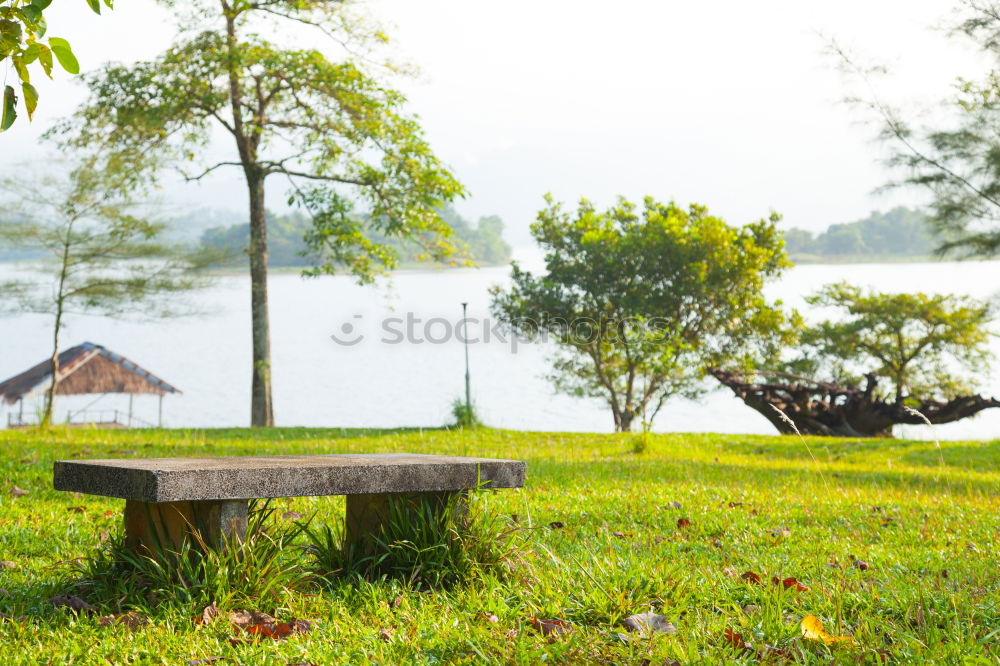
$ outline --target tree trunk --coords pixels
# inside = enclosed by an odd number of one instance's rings
[[[618,430],[621,432],[631,432],[631,425],[636,414],[628,407],[624,407],[618,417]]]
[[[56,312],[51,363],[52,377],[46,394],[46,398],[40,426],[44,428],[49,426],[52,422],[52,418],[54,407],[54,403],[58,381],[59,365],[59,333],[61,325],[62,311],[61,305],[59,305]]]
[[[255,427],[269,427],[274,425],[272,401],[269,323],[267,288],[268,256],[265,206],[264,197],[264,177],[248,169],[247,178],[250,202],[250,229],[249,260],[251,283],[252,359],[251,425]]]
[[[1000,407],[1000,400],[973,395],[956,397],[946,402],[932,399],[901,398],[889,403],[876,394],[876,376],[868,374],[865,389],[816,381],[783,373],[760,373],[765,376],[780,377],[785,381],[752,383],[739,373],[710,368],[710,373],[721,383],[729,388],[748,406],[763,414],[781,434],[804,434],[849,437],[891,437],[893,425],[945,424],[966,418],[991,407]],[[908,407],[905,402],[912,402],[916,407]]]

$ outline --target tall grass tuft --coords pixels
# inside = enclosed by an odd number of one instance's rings
[[[430,498],[421,497],[414,500],[390,502],[389,516],[381,531],[358,543],[348,542],[343,523],[304,528],[310,542],[306,549],[320,578],[331,584],[339,578],[356,576],[369,580],[396,579],[414,587],[436,589],[470,581],[486,575],[504,577],[515,569],[525,537],[523,532],[489,505],[489,493],[476,493],[469,499],[457,494],[452,496],[444,507]]]
[[[452,410],[453,426],[457,428],[475,428],[483,425],[478,416],[474,403],[468,404],[462,399],[456,398],[452,404]]]
[[[311,578],[311,573],[301,566],[299,549],[292,547],[307,527],[301,523],[278,527],[272,519],[274,511],[267,501],[251,501],[246,534],[242,542],[233,540],[220,549],[209,548],[199,534],[185,540],[178,550],[157,548],[155,553],[137,553],[124,546],[124,534],[114,535],[96,555],[75,566],[72,579],[66,583],[76,591],[84,593],[92,603],[115,606],[118,610],[152,608],[161,604],[183,605],[215,603],[219,605],[249,601],[278,603],[289,590],[301,590]]]

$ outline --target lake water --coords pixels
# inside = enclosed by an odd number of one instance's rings
[[[270,284],[275,421],[280,425],[365,427],[438,426],[449,421],[451,401],[464,395],[463,346],[452,329],[461,319],[461,302],[467,302],[472,323],[469,334],[473,397],[486,424],[524,430],[611,432],[611,413],[601,402],[555,394],[545,378],[547,351],[544,344],[512,344],[487,331],[489,286],[507,282],[508,267],[396,272],[389,287],[362,287],[346,276],[304,280],[295,274],[272,275]],[[250,372],[249,279],[242,276],[225,276],[193,299],[204,316],[141,322],[74,316],[64,334],[65,348],[86,341],[101,344],[129,358],[183,390],[183,395],[164,398],[164,423],[171,427],[248,425]],[[842,280],[887,291],[955,292],[988,299],[996,294],[1000,262],[965,263],[818,265],[796,266],[768,294],[800,308],[803,296],[828,282]],[[770,423],[722,388],[699,402],[675,400],[665,406],[655,422],[655,431],[754,433],[772,433]],[[0,379],[16,374],[47,357],[50,319],[37,314],[0,318]],[[968,420],[935,428],[908,427],[906,436],[979,439],[1000,437],[1000,408]],[[156,421],[156,397],[136,398],[135,415]],[[94,400],[90,396],[58,399],[57,418]],[[91,408],[127,409],[127,398],[107,395]],[[541,262],[537,251],[518,252],[522,264],[537,269]],[[996,373],[984,383],[984,394],[1000,394]],[[14,275],[16,266],[0,264],[0,279]],[[1000,355],[1000,339],[993,344]]]

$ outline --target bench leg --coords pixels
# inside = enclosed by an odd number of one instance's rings
[[[458,520],[464,519],[467,511],[468,490],[418,493],[358,494],[346,496],[346,538],[349,545],[358,545],[364,550],[369,550],[372,537],[377,536],[388,525],[391,507],[396,507],[415,517],[425,501],[435,516],[440,516],[452,508],[454,512],[449,517]],[[410,525],[417,526],[417,518],[406,520]]]
[[[235,539],[242,540],[246,532],[248,508],[248,500],[191,501],[160,503],[148,503],[130,500],[126,500],[125,515],[125,544],[134,551],[155,554],[164,550],[178,551],[184,539],[189,538],[196,529],[210,548],[219,548]]]

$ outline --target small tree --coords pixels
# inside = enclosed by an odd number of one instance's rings
[[[801,343],[808,363],[832,379],[857,384],[863,375],[870,373],[888,380],[891,400],[902,401],[907,396],[950,398],[972,389],[976,375],[987,374],[992,357],[988,347],[990,336],[988,327],[994,315],[988,304],[955,295],[930,295],[922,293],[882,293],[862,290],[845,282],[826,286],[805,299],[810,305],[836,309],[837,318],[822,321],[804,330]]]
[[[291,203],[309,213],[313,224],[304,237],[314,265],[306,274],[331,273],[343,267],[365,283],[395,264],[399,256],[390,247],[370,239],[375,235],[414,241],[434,260],[446,260],[455,250],[450,229],[437,211],[465,191],[429,147],[416,120],[403,113],[405,98],[378,79],[390,69],[372,64],[371,48],[386,41],[385,34],[350,11],[350,0],[197,0],[183,4],[160,0],[177,14],[182,32],[174,44],[158,58],[128,66],[113,64],[85,77],[91,93],[88,103],[54,132],[69,147],[92,155],[98,164],[127,165],[134,177],[129,188],[152,185],[166,169],[178,168],[188,180],[196,181],[219,169],[237,169],[247,186],[252,343],[251,422],[253,426],[273,426],[268,289],[268,243],[265,206],[265,187],[279,178]],[[205,150],[219,133],[230,141],[228,156],[216,162],[217,151]],[[333,61],[321,50],[307,46],[312,40],[343,53],[343,59]],[[359,201],[367,208],[366,215],[352,214],[352,207]],[[288,30],[298,31],[284,44],[264,38],[289,36]]]
[[[80,170],[72,181],[50,175],[32,181],[20,175],[0,179],[0,190],[5,194],[0,221],[0,246],[23,249],[39,255],[38,278],[0,282],[4,311],[44,313],[53,317],[51,356],[52,376],[44,406],[42,425],[51,422],[59,368],[60,334],[65,325],[65,315],[85,313],[116,317],[139,313],[162,317],[174,313],[168,297],[195,287],[200,282],[191,274],[201,263],[194,256],[186,256],[159,240],[162,225],[149,221],[145,207],[119,194],[114,179],[96,172]]]
[[[895,424],[948,423],[1000,405],[997,401],[970,394],[977,380],[988,374],[992,355],[988,347],[993,312],[988,304],[956,295],[889,294],[863,290],[844,283],[828,285],[806,299],[810,305],[834,309],[838,316],[804,329],[800,343],[800,356],[780,368],[751,373],[772,379],[769,383],[751,383],[746,373],[717,370],[712,373],[752,407],[769,419],[780,431],[843,436],[889,436]]]
[[[540,212],[531,233],[546,253],[546,274],[537,276],[513,264],[511,289],[493,291],[492,311],[501,322],[522,334],[546,333],[557,345],[551,378],[557,388],[572,395],[602,397],[610,405],[616,431],[629,432],[636,416],[650,423],[668,398],[675,395],[698,396],[706,389],[701,381],[708,367],[719,364],[747,365],[776,355],[782,342],[789,339],[786,316],[763,297],[762,286],[788,266],[781,235],[775,227],[779,216],[735,228],[696,204],[686,209],[647,198],[641,211],[623,199],[603,213],[584,199],[573,216],[548,197],[548,206]]]

